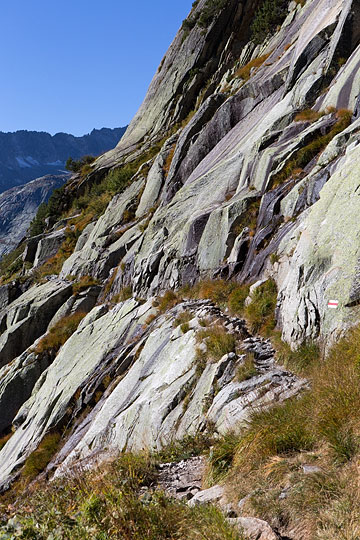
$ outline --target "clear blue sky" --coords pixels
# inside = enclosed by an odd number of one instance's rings
[[[0,131],[13,131],[21,129],[47,131],[53,134],[60,131],[81,135],[94,128],[123,126],[129,123],[143,99],[152,77],[182,21],[191,9],[192,0],[100,0],[11,0],[2,2],[0,24],[0,63],[2,72],[0,90]]]

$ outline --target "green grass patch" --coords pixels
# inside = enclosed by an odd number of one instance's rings
[[[226,354],[235,351],[236,345],[236,340],[234,335],[226,331],[224,327],[220,325],[213,325],[198,332],[197,336],[197,340],[206,344],[206,354],[207,358],[215,362],[221,359]]]
[[[253,293],[251,303],[244,309],[244,314],[249,326],[251,332],[256,333],[260,333],[267,336],[272,332],[276,325],[275,316],[275,310],[277,299],[277,289],[274,280],[270,279],[257,287]]]
[[[254,364],[254,356],[252,353],[248,352],[245,357],[244,361],[243,362],[237,369],[236,373],[236,377],[235,377],[237,382],[242,382],[251,378],[257,375],[258,373],[256,368]]]
[[[21,478],[28,482],[36,478],[46,467],[51,460],[57,450],[58,449],[61,437],[59,433],[53,433],[45,436],[35,451],[31,453],[27,459],[21,472]]]

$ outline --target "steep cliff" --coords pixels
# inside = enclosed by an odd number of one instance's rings
[[[338,477],[336,497],[343,502],[343,478],[351,478],[352,459],[359,455],[357,405],[358,362],[355,358],[357,331],[330,351],[332,345],[359,322],[359,176],[360,6],[353,0],[327,0],[246,2],[198,0],[161,63],[140,109],[116,148],[99,157],[85,174],[72,176],[58,200],[57,214],[43,220],[43,233],[30,239],[23,254],[5,272],[0,293],[0,409],[7,410],[1,425],[4,434],[11,434],[0,454],[0,484],[4,489],[23,473],[23,467],[51,433],[61,434],[61,443],[45,472],[58,478],[77,467],[86,468],[120,451],[160,450],[172,443],[202,434],[216,437],[208,462],[232,484],[232,516],[250,538],[336,538],[336,521],[335,494],[324,480]],[[260,523],[246,521],[248,515],[269,520],[274,530],[259,529]],[[309,497],[316,501],[310,511],[301,504]],[[358,508],[359,499],[349,495],[351,510]],[[320,526],[315,522],[322,504],[325,509]],[[313,415],[313,426],[310,430],[308,416]],[[267,336],[276,344],[276,354]],[[320,499],[324,489],[329,498]]]

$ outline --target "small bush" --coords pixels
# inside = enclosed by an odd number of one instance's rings
[[[36,215],[30,224],[29,231],[30,236],[36,236],[46,231],[45,219],[48,221],[50,226],[56,223],[63,213],[66,203],[65,185],[60,188],[58,188],[53,191],[47,203],[42,203],[38,209]]]
[[[287,14],[287,8],[288,2],[285,0],[263,0],[255,15],[251,25],[252,39],[257,44],[261,43],[277,26],[282,24]]]
[[[81,172],[82,177],[84,175],[83,172],[84,170],[85,174],[85,175],[92,170],[90,166],[90,164],[94,162],[95,158],[94,156],[90,155],[86,155],[84,156],[78,160],[73,160],[70,156],[66,162],[65,166],[67,170],[73,172],[78,173],[76,172]],[[86,169],[87,172],[85,172],[85,167]]]
[[[216,17],[227,4],[228,0],[207,0],[202,11],[201,12],[198,21],[199,27],[206,29],[213,21]]]
[[[60,348],[77,329],[82,319],[85,317],[86,313],[82,312],[79,312],[72,315],[64,317],[55,324],[50,330],[39,342],[36,346],[35,352],[39,354],[49,350],[57,352]]]

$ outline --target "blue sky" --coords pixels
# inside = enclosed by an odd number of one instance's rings
[[[2,109],[0,117],[0,131],[14,131],[20,129],[47,131],[53,134],[60,131],[81,135],[94,128],[123,126],[130,121],[143,99],[152,77],[182,21],[191,9],[192,0],[135,0],[19,0],[2,2],[0,24],[0,62],[2,73],[0,89],[0,101]]]

